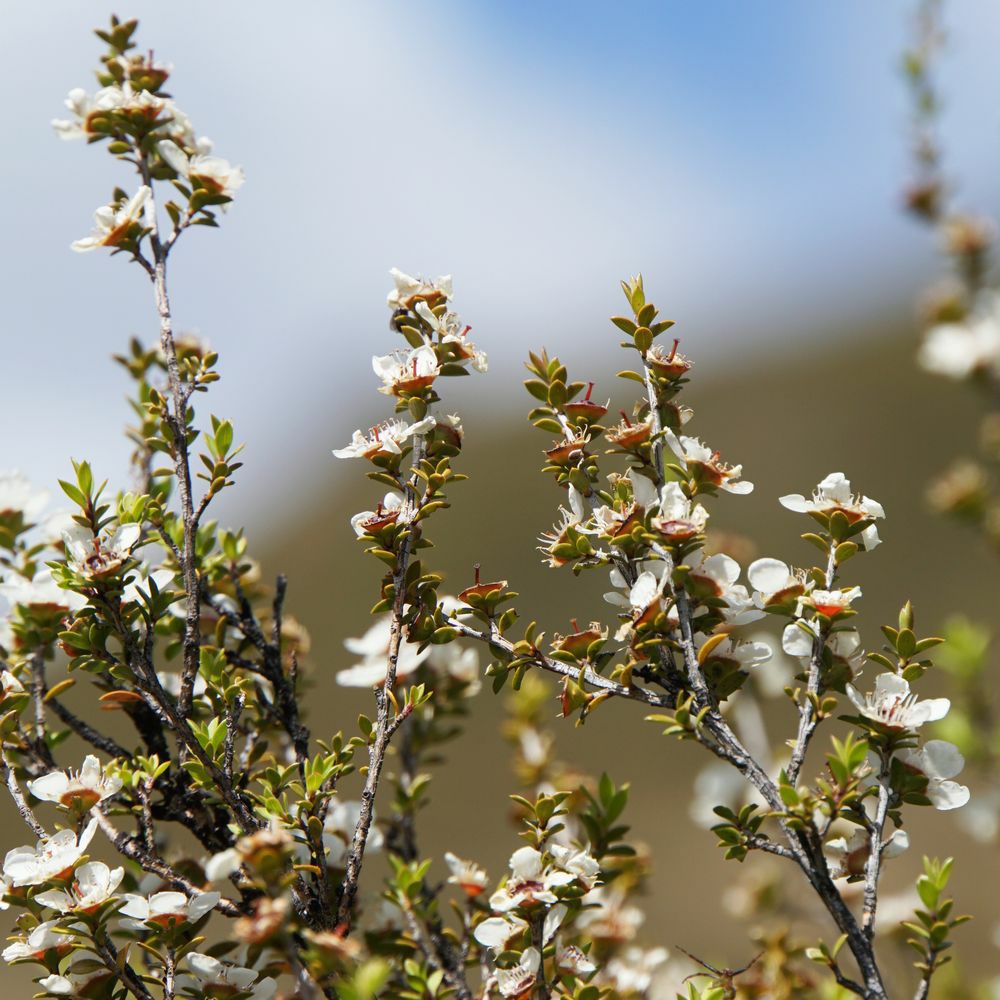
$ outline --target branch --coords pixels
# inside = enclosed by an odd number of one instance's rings
[[[49,834],[35,816],[32,809],[28,804],[20,787],[13,769],[7,759],[5,751],[0,750],[0,772],[17,809],[23,820],[36,835],[40,839],[47,839]]]
[[[889,804],[889,788],[890,756],[884,749],[879,757],[881,762],[878,778],[879,789],[876,814],[870,828],[870,843],[869,854],[865,867],[863,929],[869,941],[874,937],[876,913],[878,900],[878,882],[884,845],[882,840]]]
[[[95,806],[91,811],[91,816],[96,819],[102,832],[118,852],[135,861],[146,871],[158,876],[168,883],[175,886],[192,899],[205,894],[182,874],[165,862],[151,854],[140,842],[137,838],[118,830],[99,807]],[[238,905],[223,896],[215,906],[218,911],[228,917],[239,917],[245,912]]]
[[[819,721],[815,709],[815,700],[818,696],[819,690],[823,654],[828,635],[828,629],[821,628],[814,641],[808,672],[806,697],[802,701],[800,705],[799,727],[793,752],[786,772],[790,783],[794,786],[802,768],[809,745]],[[836,547],[831,540],[825,579],[825,589],[831,590],[836,577]]]

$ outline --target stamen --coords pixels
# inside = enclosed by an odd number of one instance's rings
[[[632,425],[626,413],[627,412],[623,410],[619,410],[621,415],[624,423],[627,427],[631,427]]]
[[[668,362],[672,362],[676,355],[678,349],[679,343],[679,339],[675,338],[673,342],[673,346],[670,354],[668,358]]]
[[[476,587],[480,585],[480,578],[481,564],[479,563],[474,564],[475,583]]]
[[[589,382],[587,391],[584,398],[584,402],[589,402],[591,398],[591,394],[595,383],[593,382]]]

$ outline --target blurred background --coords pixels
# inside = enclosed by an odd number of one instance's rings
[[[997,564],[977,539],[928,512],[923,493],[932,472],[971,447],[979,406],[970,392],[917,372],[915,298],[938,269],[933,242],[902,214],[899,191],[908,177],[907,106],[897,67],[910,30],[910,3],[630,4],[300,3],[281,16],[273,5],[176,3],[117,10],[142,19],[138,41],[175,66],[170,90],[220,154],[246,167],[248,180],[218,233],[190,232],[171,260],[176,321],[221,351],[223,380],[208,397],[211,412],[231,418],[247,448],[239,485],[218,504],[221,519],[246,526],[266,573],[290,575],[289,606],[312,634],[310,718],[317,737],[351,726],[371,694],[336,688],[333,674],[351,663],[342,641],[365,630],[379,572],[355,544],[347,519],[378,497],[357,463],[335,462],[329,451],[388,413],[369,360],[396,345],[387,328],[388,269],[455,276],[456,305],[491,358],[489,376],[447,383],[446,409],[460,412],[468,432],[461,466],[473,479],[453,491],[454,509],[436,522],[437,560],[454,592],[469,584],[474,561],[521,592],[518,607],[550,631],[601,613],[604,578],[555,577],[539,564],[533,538],[553,522],[560,494],[538,471],[547,437],[526,427],[521,363],[529,347],[546,347],[618,408],[631,404],[610,315],[624,311],[617,279],[642,270],[649,296],[673,319],[693,369],[691,430],[743,466],[756,492],[713,504],[713,524],[751,535],[758,553],[807,562],[802,523],[775,501],[839,469],[887,509],[883,548],[848,568],[864,589],[862,633],[871,649],[908,596],[926,635],[957,611],[987,619],[997,604]],[[103,150],[58,141],[49,125],[71,86],[91,88],[105,10],[64,1],[39,6],[14,0],[3,5],[0,68],[8,140],[0,165],[8,234],[0,251],[0,314],[4,367],[2,464],[51,487],[77,456],[116,485],[127,486],[126,375],[108,360],[133,335],[152,341],[156,329],[149,283],[123,260],[69,252],[115,184],[134,183]],[[739,923],[719,910],[718,895],[739,873],[688,816],[689,782],[706,761],[696,748],[666,741],[626,706],[609,706],[582,730],[558,724],[559,755],[634,784],[633,826],[657,859],[645,938],[736,966],[750,957]],[[517,843],[507,817],[502,700],[483,692],[450,767],[437,774],[422,849],[477,857],[497,876]],[[948,15],[952,41],[940,84],[950,100],[943,130],[950,166],[971,206],[998,208],[997,44],[1000,7],[959,2]],[[888,871],[892,887],[913,881],[922,853],[959,853],[955,895],[979,919],[961,933],[962,961],[982,974],[999,966],[991,940],[1000,910],[984,871],[996,871],[996,849],[977,846],[948,815],[921,811],[909,853]],[[778,704],[773,721],[791,731],[790,709]],[[29,839],[8,820],[5,846]]]

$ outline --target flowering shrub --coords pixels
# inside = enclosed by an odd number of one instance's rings
[[[917,808],[958,809],[968,800],[958,749],[921,731],[948,713],[949,701],[920,693],[938,637],[920,637],[907,603],[878,651],[865,654],[854,619],[863,596],[847,564],[874,551],[885,510],[835,471],[808,493],[780,497],[790,525],[819,556],[815,566],[762,557],[746,568],[713,545],[714,500],[738,503],[755,485],[688,430],[694,415],[681,399],[692,365],[637,277],[623,283],[627,313],[612,320],[633,365],[618,374],[634,394],[615,425],[605,419],[612,408],[544,350],[529,356],[530,421],[546,435],[545,468],[564,503],[539,549],[553,572],[607,574],[612,618],[547,638],[534,621],[522,630],[509,583],[476,576],[454,597],[428,562],[431,526],[442,522],[465,444],[461,418],[445,408],[447,378],[486,373],[488,361],[453,308],[453,283],[393,273],[389,323],[401,346],[373,359],[374,376],[392,409],[376,427],[357,429],[335,457],[360,460],[372,485],[371,508],[352,517],[350,528],[380,568],[371,625],[346,645],[359,661],[339,673],[339,684],[373,689],[374,711],[350,734],[315,740],[301,706],[300,665],[308,638],[285,610],[286,580],[264,587],[244,536],[207,519],[214,498],[234,484],[240,450],[227,419],[198,420],[192,402],[217,379],[217,355],[173,332],[166,262],[192,226],[216,227],[244,181],[243,170],[216,156],[165,91],[169,69],[134,50],[135,22],[111,21],[96,94],[72,91],[59,135],[99,143],[135,173],[134,190],[116,189],[75,251],[110,249],[146,272],[161,326],[158,346],[133,343],[120,360],[135,382],[134,488],[113,493],[84,460],[61,486],[73,509],[45,518],[46,498],[13,472],[0,479],[0,544],[7,615],[3,630],[2,771],[7,790],[36,843],[10,850],[3,861],[4,905],[18,913],[5,961],[32,964],[41,996],[126,997],[560,998],[845,996],[888,998],[890,986],[876,946],[882,865],[909,847],[907,819]],[[611,699],[629,703],[667,736],[700,744],[718,769],[699,788],[720,847],[731,862],[766,853],[783,865],[826,915],[825,937],[807,949],[783,941],[739,970],[697,962],[693,976],[675,975],[662,942],[641,934],[640,894],[649,860],[623,821],[629,787],[575,773],[556,759],[546,719],[553,703],[581,724]],[[432,763],[455,734],[481,683],[480,655],[495,692],[510,688],[509,736],[522,793],[513,796],[521,841],[499,879],[465,856],[424,857],[415,833]],[[919,959],[911,994],[924,998],[962,920],[945,894],[952,862],[925,859],[917,907],[904,915]],[[790,703],[788,739],[770,746],[749,721],[768,692]],[[797,665],[787,678],[771,674],[772,649],[758,630],[769,619],[779,626],[782,651]],[[95,722],[97,704],[122,716],[113,736]],[[359,800],[347,798],[341,782],[355,771],[364,777]]]

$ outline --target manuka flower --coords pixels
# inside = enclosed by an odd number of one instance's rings
[[[813,586],[806,579],[804,571],[794,571],[782,561],[772,558],[759,558],[748,566],[747,577],[754,590],[753,598],[757,607],[763,608],[775,605],[783,605],[798,598]]]
[[[0,594],[13,606],[19,606],[30,611],[49,611],[53,612],[77,610],[87,602],[81,594],[61,589],[53,579],[51,570],[46,569],[39,572],[30,580],[18,575],[12,575],[0,583]]]
[[[78,240],[71,244],[72,249],[79,252],[84,252],[103,247],[118,247],[128,241],[133,241],[142,233],[142,221],[151,192],[149,186],[142,186],[127,203],[117,203],[100,207],[94,212],[95,226],[92,235]]]
[[[326,850],[329,864],[336,868],[343,868],[346,862],[349,846],[353,840],[360,816],[361,802],[354,800],[343,800],[337,797],[328,808],[324,824],[323,843]],[[368,853],[378,853],[384,845],[384,837],[375,824],[375,817],[373,813],[366,849]]]
[[[884,509],[878,502],[867,497],[852,494],[849,480],[840,471],[829,475],[819,483],[810,500],[800,494],[781,496],[779,501],[785,508],[795,512],[829,516],[837,512],[843,514],[851,525],[863,520],[873,520],[885,517]],[[861,538],[866,551],[875,548],[880,542],[875,524],[870,524],[861,532]]]
[[[146,930],[149,922],[164,927],[173,927],[186,922],[196,922],[210,912],[221,899],[221,894],[217,892],[199,892],[194,898],[190,898],[183,893],[175,891],[163,891],[154,893],[147,898],[141,895],[128,893],[124,895],[125,905],[119,910],[120,916],[128,918],[122,921],[122,927],[133,930]]]
[[[950,810],[964,806],[971,799],[968,787],[951,780],[961,772],[965,762],[963,756],[953,744],[943,740],[928,740],[921,748],[908,748],[898,751],[895,757],[908,772],[928,779],[924,793],[937,810]]]
[[[444,859],[451,873],[447,883],[459,886],[468,897],[475,898],[483,892],[488,884],[489,880],[486,871],[474,862],[462,859],[451,852],[445,852]]]
[[[60,927],[60,921],[53,920],[40,923],[32,929],[26,938],[16,940],[5,949],[0,956],[7,963],[30,959],[41,960],[49,951],[54,951],[58,954],[64,954],[73,946],[75,935]]]
[[[586,516],[583,497],[577,489],[570,484],[567,493],[569,508],[559,507],[561,518],[549,532],[545,532],[538,538],[541,543],[538,550],[546,556],[545,562],[551,567],[556,568],[565,565],[580,555],[578,543],[583,532],[583,526]]]
[[[227,963],[208,955],[193,951],[186,954],[184,960],[186,964],[204,995],[210,997],[221,997],[232,994],[248,995],[253,1000],[265,1000],[275,995],[278,986],[271,976],[259,981],[259,974],[256,970]]]
[[[35,847],[25,846],[13,849],[6,855],[3,865],[3,874],[15,887],[41,884],[57,878],[67,878],[71,874],[93,837],[97,826],[97,820],[91,820],[78,837],[72,829],[62,830],[38,842]]]
[[[47,491],[35,489],[24,475],[16,471],[2,471],[0,475],[0,524],[19,516],[23,524],[32,524],[36,522],[46,507],[49,497]]]
[[[859,828],[848,838],[842,837],[829,841],[826,845],[830,866],[830,875],[834,878],[860,878],[864,873],[865,867],[870,851],[871,839],[867,831]],[[900,855],[909,848],[909,838],[906,830],[898,829],[882,845],[881,858],[887,860]]]
[[[440,301],[450,299],[453,294],[452,275],[439,277],[436,281],[412,277],[393,267],[389,272],[394,282],[394,287],[387,297],[387,303],[391,309],[413,309],[418,302],[427,302],[432,306]]]
[[[387,527],[399,523],[405,508],[404,500],[400,494],[390,491],[385,496],[374,511],[362,511],[352,517],[350,523],[358,537],[374,534]]]
[[[92,95],[81,88],[75,88],[70,91],[65,101],[65,106],[74,114],[74,119],[53,119],[51,125],[62,140],[89,139],[106,133],[109,114],[121,108],[128,102],[128,97],[123,89],[115,84],[100,89]]]
[[[651,526],[668,544],[686,542],[705,531],[709,515],[702,505],[694,502],[687,497],[676,482],[668,482],[660,490],[658,515],[652,519]]]
[[[893,673],[882,673],[876,679],[874,692],[863,695],[850,684],[846,689],[848,696],[860,714],[878,723],[885,728],[894,731],[915,730],[925,723],[941,720],[950,709],[950,700],[946,698],[929,699],[918,702],[917,696],[911,693],[909,683],[902,677]]]
[[[126,562],[141,537],[141,525],[134,523],[118,525],[110,534],[94,535],[89,528],[77,525],[63,533],[67,560],[72,569],[85,578],[96,579],[112,574]]]
[[[437,425],[437,421],[433,416],[429,416],[411,425],[400,419],[390,419],[370,429],[367,434],[358,429],[353,433],[351,442],[345,447],[333,450],[333,455],[338,458],[363,458],[371,460],[375,458],[402,454],[403,445],[413,436],[426,434]]]
[[[227,160],[210,154],[211,144],[201,139],[199,151],[190,156],[172,140],[165,140],[158,143],[157,149],[163,160],[181,177],[188,181],[194,189],[232,198],[245,181],[245,170],[241,167],[231,165]]]
[[[27,787],[37,799],[56,803],[67,808],[85,812],[101,801],[117,793],[123,785],[119,777],[106,777],[97,756],[87,755],[79,772],[65,771],[54,771],[27,783]]]
[[[91,913],[113,897],[124,876],[124,869],[119,867],[112,870],[103,862],[88,862],[75,869],[72,882],[66,890],[52,890],[40,893],[33,897],[36,902],[65,914],[77,912]]]
[[[938,324],[928,331],[917,355],[919,363],[925,370],[954,379],[964,379],[981,372],[1000,374],[1000,296],[991,295],[984,298],[978,310],[964,321]]]
[[[827,638],[826,647],[832,654],[834,660],[839,662],[850,676],[860,673],[865,661],[865,652],[862,647],[859,633],[853,629],[833,631]],[[808,620],[800,620],[787,624],[782,635],[782,649],[786,654],[798,658],[805,666],[811,658],[816,640],[820,631],[820,624],[816,619]]]
[[[819,614],[829,618],[834,618],[850,609],[852,602],[862,596],[861,587],[855,586],[850,588],[835,591],[815,590],[801,596],[798,601],[797,614],[801,615],[803,607],[811,607]]]
[[[508,1000],[522,1000],[530,995],[535,985],[536,977],[541,958],[539,953],[534,947],[530,947],[523,952],[517,965],[508,969],[496,969],[495,975],[500,995]]]
[[[665,432],[665,438],[672,451],[685,464],[688,475],[700,486],[705,485],[739,495],[749,494],[754,488],[752,483],[741,479],[742,465],[729,466],[721,462],[718,452],[714,452],[697,438],[685,436],[677,437],[670,429]]]
[[[391,619],[389,615],[385,615],[374,623],[362,637],[346,639],[344,644],[348,651],[361,656],[362,660],[337,674],[336,680],[339,685],[351,687],[375,687],[384,684],[391,634]],[[429,657],[434,647],[428,646],[422,650],[415,644],[404,641],[400,645],[396,668],[397,680],[405,679],[414,673]]]
[[[550,866],[544,867],[542,853],[531,847],[524,847],[514,852],[510,859],[510,875],[505,884],[490,897],[490,905],[493,910],[501,913],[520,907],[531,907],[537,904],[555,904],[559,899],[551,890],[575,881],[575,875]]]
[[[374,356],[372,362],[374,371],[381,378],[383,385],[378,390],[384,394],[397,396],[417,394],[432,385],[440,372],[440,366],[436,353],[432,347],[425,345],[409,351],[397,351],[385,356]]]

